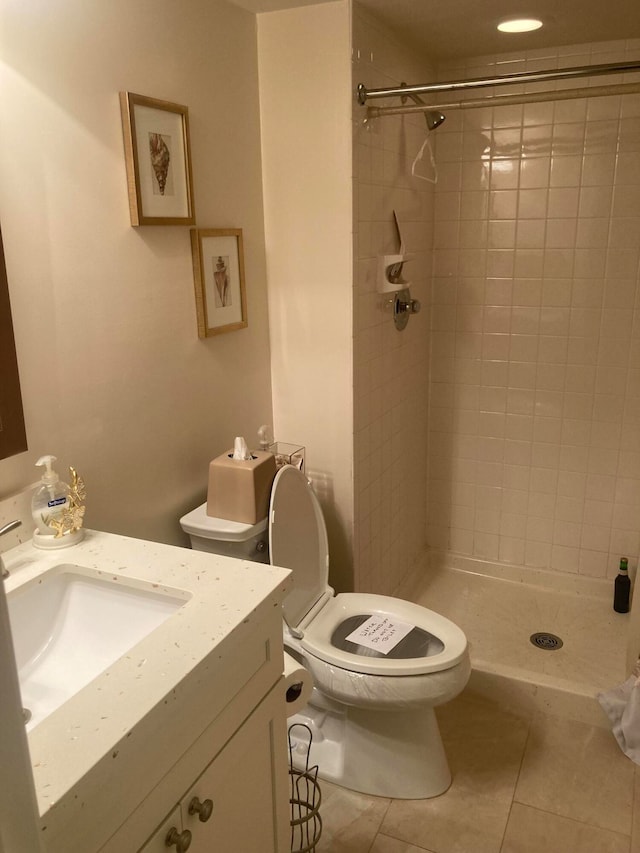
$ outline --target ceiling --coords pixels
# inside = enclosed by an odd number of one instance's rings
[[[398,33],[408,43],[425,51],[433,61],[456,60],[464,57],[552,47],[561,45],[635,38],[640,37],[640,2],[636,0],[361,0],[361,4]],[[545,25],[536,32],[510,35],[499,33],[495,27],[501,19],[517,16],[539,18]]]
[[[357,0],[360,4],[382,21],[408,44],[425,52],[433,62],[459,59],[472,56],[537,49],[569,44],[640,38],[640,0]],[[507,35],[496,32],[496,24],[500,19],[519,16],[540,18],[545,24],[539,31],[527,34]],[[256,13],[312,4],[315,0],[231,0],[237,4]]]

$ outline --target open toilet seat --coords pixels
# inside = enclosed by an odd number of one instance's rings
[[[294,586],[283,604],[285,623],[303,634],[294,645],[302,652],[306,652],[318,660],[352,673],[392,677],[424,675],[452,669],[466,657],[467,643],[464,633],[450,620],[417,604],[386,596],[361,593],[341,593],[334,597],[334,592],[328,585],[328,543],[325,523],[320,505],[306,477],[294,466],[286,466],[277,473],[272,489],[269,518],[270,559],[272,564],[291,569],[294,575]],[[373,616],[395,624],[404,623],[412,627],[411,632],[386,655],[348,641],[349,633]]]
[[[316,615],[297,626],[305,633],[300,642],[301,648],[318,658],[346,670],[363,674],[393,676],[426,674],[452,668],[465,657],[467,645],[465,634],[455,624],[441,615],[416,604],[391,597],[373,594],[343,593],[328,600]],[[347,630],[363,620],[364,616],[386,617],[391,623],[409,623],[425,636],[424,649],[417,649],[410,635],[387,656],[369,656],[366,650],[353,648],[354,643],[345,643],[342,638]],[[344,622],[348,628],[337,631]]]
[[[327,662],[311,653],[300,650],[297,644],[292,646],[285,640],[287,651],[300,654],[304,665],[312,674],[315,686],[321,690],[330,704],[333,700],[366,711],[403,711],[431,709],[450,700],[459,694],[469,679],[470,667],[468,654],[455,665],[444,670],[418,675],[405,675],[390,673],[373,675],[344,668]]]

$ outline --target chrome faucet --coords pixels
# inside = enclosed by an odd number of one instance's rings
[[[20,520],[15,520],[3,526],[0,530],[0,536],[13,530],[22,524]],[[5,568],[1,552],[0,555],[0,577],[5,580],[9,575],[9,571]]]

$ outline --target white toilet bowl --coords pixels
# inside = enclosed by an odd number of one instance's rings
[[[433,708],[450,700],[460,693],[469,679],[470,667],[466,637],[454,623],[433,611],[393,597],[361,593],[336,594],[328,584],[328,550],[326,529],[321,508],[305,476],[296,468],[287,465],[275,476],[268,520],[270,562],[294,571],[294,585],[283,606],[285,648],[307,667],[314,677],[315,688],[309,705],[289,722],[305,722],[313,733],[310,762],[319,766],[319,776],[362,793],[395,798],[430,798],[448,789],[451,777]],[[180,520],[195,549],[215,551],[219,526],[224,528],[224,544],[219,552],[229,554],[229,521],[209,518],[201,506]],[[264,522],[232,533],[239,541],[262,542]],[[375,639],[350,637],[354,631],[360,635],[366,626]],[[237,555],[248,559],[246,543]],[[265,560],[264,547],[253,558]],[[306,744],[300,743],[300,752],[306,754]],[[377,650],[385,644],[385,654]]]

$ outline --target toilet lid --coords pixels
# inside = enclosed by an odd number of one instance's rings
[[[272,487],[269,516],[269,544],[271,564],[293,570],[293,588],[285,599],[283,606],[286,621],[291,626],[296,626],[328,589],[328,543],[325,523],[320,505],[305,475],[295,467],[287,465],[278,471]]]

